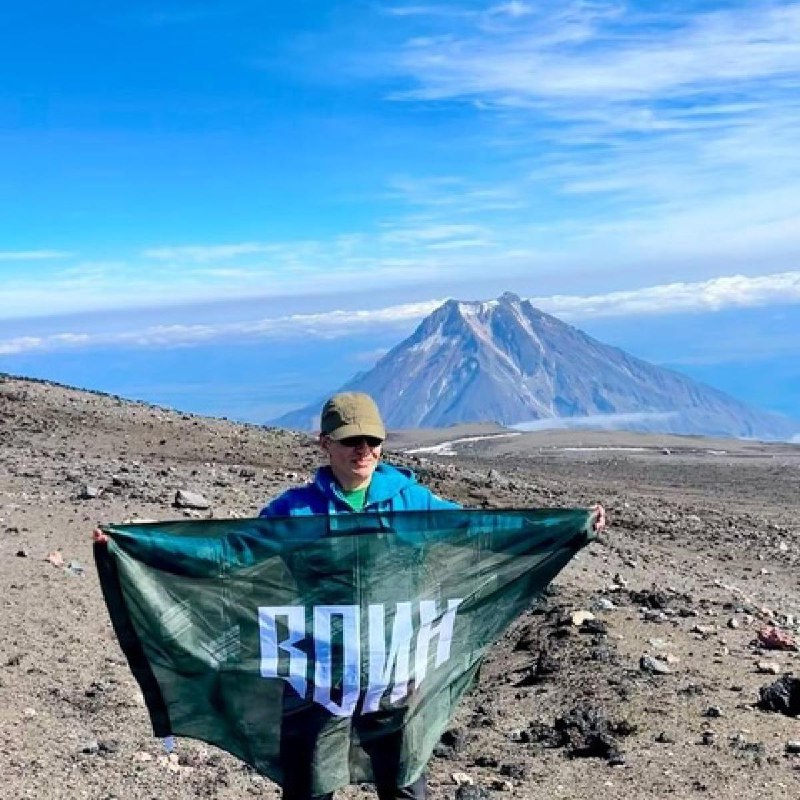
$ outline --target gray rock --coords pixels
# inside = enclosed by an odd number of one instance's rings
[[[461,785],[456,791],[455,796],[456,800],[488,800],[489,796],[489,792],[484,788],[479,786]]]
[[[204,496],[198,493],[183,489],[178,489],[175,495],[174,505],[179,508],[199,510],[205,510],[210,508],[210,503]]]
[[[672,670],[667,662],[661,659],[650,656],[645,654],[641,656],[639,665],[641,670],[652,674],[663,675],[671,674]]]

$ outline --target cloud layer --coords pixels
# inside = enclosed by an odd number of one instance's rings
[[[334,310],[310,314],[298,314],[220,323],[164,324],[123,331],[76,331],[11,337],[0,341],[0,355],[13,355],[27,352],[96,347],[163,347],[192,346],[210,342],[294,337],[315,338],[334,338],[377,329],[395,329],[404,336],[413,326],[445,301],[438,299],[421,302],[401,304],[376,309]],[[734,275],[693,283],[674,283],[593,295],[556,295],[529,298],[534,305],[560,318],[578,323],[596,318],[627,317],[711,312],[734,308],[753,308],[779,304],[800,304],[800,271],[755,277]]]

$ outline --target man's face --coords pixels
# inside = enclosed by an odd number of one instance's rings
[[[358,436],[336,441],[326,435],[322,435],[320,441],[322,449],[327,453],[330,465],[336,479],[343,488],[348,491],[368,483],[380,459],[382,444],[381,440],[370,437]]]

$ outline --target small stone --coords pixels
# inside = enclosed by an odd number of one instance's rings
[[[508,780],[504,779],[494,779],[491,784],[491,788],[496,791],[508,792],[513,791],[514,786],[512,782]]]
[[[523,780],[526,776],[527,772],[525,767],[523,765],[514,763],[505,763],[500,766],[500,774],[517,780]]]
[[[647,655],[641,655],[639,666],[641,670],[649,673],[662,675],[671,674],[672,670],[666,661]]]
[[[701,744],[708,746],[713,744],[715,740],[715,732],[707,730],[702,733],[701,740]]]
[[[776,662],[760,661],[756,665],[758,673],[778,675],[781,671],[781,667],[779,663]]]
[[[465,773],[461,772],[455,772],[451,774],[452,781],[458,786],[474,786],[474,779],[469,775]]]
[[[758,704],[761,709],[768,711],[781,713],[791,717],[800,716],[800,679],[787,674],[770,685],[762,686],[759,691],[760,698]]]
[[[740,627],[740,623],[738,619],[734,618],[732,618],[728,620],[727,624],[728,628],[732,629],[736,629]]]
[[[758,632],[758,644],[762,647],[769,650],[796,650],[797,646],[793,636],[788,632],[772,626],[769,626],[762,629]]]
[[[489,796],[487,789],[478,786],[470,785],[464,785],[458,787],[455,794],[456,800],[488,800]]]
[[[16,550],[15,556],[21,558],[27,558],[29,554],[27,550],[25,549],[21,549],[17,551]]]
[[[796,740],[794,741],[788,741],[785,746],[785,750],[787,754],[800,754],[800,740]]]
[[[67,573],[76,577],[83,577],[85,574],[85,570],[83,566],[80,562],[76,560],[71,560],[65,569]]]
[[[153,760],[154,756],[146,751],[139,751],[133,754],[133,760],[141,762],[149,762]]]
[[[100,753],[100,743],[96,740],[89,740],[82,745],[81,749],[81,753],[94,755]]]
[[[100,496],[102,492],[100,488],[86,484],[83,484],[78,495],[78,499],[83,500],[87,500],[94,499]]]
[[[703,716],[710,718],[718,718],[722,716],[722,709],[718,706],[710,706],[703,712]]]
[[[596,618],[594,614],[587,610],[580,610],[572,613],[571,618],[572,626],[579,627],[588,621],[595,620]]]
[[[203,495],[183,489],[178,489],[175,495],[174,505],[179,508],[198,510],[205,510],[210,508],[210,503]]]
[[[605,636],[608,632],[608,627],[606,623],[600,620],[592,618],[594,619],[585,620],[581,625],[579,629],[579,633],[592,634],[599,636]]]
[[[23,717],[28,718],[32,718],[37,716],[37,710],[31,707],[27,707],[23,709]]]

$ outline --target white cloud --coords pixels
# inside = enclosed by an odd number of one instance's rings
[[[275,246],[270,244],[254,242],[239,243],[218,245],[205,245],[169,246],[146,249],[143,253],[143,257],[164,261],[180,261],[205,262],[239,257],[245,255],[261,254],[275,251]]]
[[[391,229],[381,235],[382,242],[397,243],[408,245],[437,245],[441,246],[449,242],[459,242],[464,241],[466,237],[473,237],[472,241],[477,238],[486,236],[488,230],[483,226],[468,224],[428,224],[415,227],[406,227],[398,226]]]
[[[261,338],[314,337],[335,338],[375,326],[406,326],[421,319],[442,304],[443,300],[432,300],[419,303],[404,304],[371,310],[338,310],[309,314],[296,314],[270,318],[222,323],[174,324],[155,325],[133,330],[101,332],[66,332],[37,336],[19,336],[0,341],[0,355],[14,355],[26,352],[97,347],[169,347],[190,346],[213,341]]]
[[[44,260],[61,259],[69,257],[72,254],[66,251],[50,249],[39,249],[41,250],[19,251],[4,251],[0,252],[0,261],[16,262],[27,261],[37,261]]]
[[[84,331],[63,332],[39,336],[19,336],[0,341],[0,355],[18,354],[23,352],[94,347],[151,347],[190,346],[213,341],[261,338],[309,337],[334,338],[379,328],[398,328],[398,335],[406,335],[410,328],[445,302],[439,299],[374,309],[348,310],[344,309],[220,323],[164,324],[132,330],[93,333]],[[532,305],[565,320],[691,313],[706,313],[735,308],[749,308],[800,303],[800,271],[753,277],[739,275],[725,276],[699,282],[673,283],[593,295],[554,295],[529,298]]]
[[[418,86],[395,96],[410,99],[481,99],[503,106],[517,106],[554,99],[587,100],[589,108],[604,103],[668,96],[693,96],[763,79],[790,80],[800,74],[800,5],[776,4],[673,17],[620,12],[618,3],[576,3],[548,12],[541,8],[537,14],[511,13],[515,24],[490,28],[477,24],[471,29],[450,30],[433,42],[412,45],[398,55],[396,68],[416,81]],[[521,2],[504,6],[524,11]]]
[[[753,277],[738,275],[720,277],[701,282],[668,284],[627,291],[585,296],[573,296],[561,295],[531,298],[532,303],[543,310],[565,319],[631,316],[693,312],[711,312],[729,308],[748,308],[785,303],[800,303],[800,271]]]
[[[677,416],[677,412],[633,412],[629,413],[602,414],[568,417],[554,417],[519,423],[509,426],[513,429],[526,432],[555,429],[591,428],[596,429],[617,429],[649,423],[664,422]]]
[[[518,18],[531,15],[535,12],[529,4],[521,2],[518,0],[509,0],[511,1],[494,6],[489,9],[489,14],[506,15],[513,18]]]

